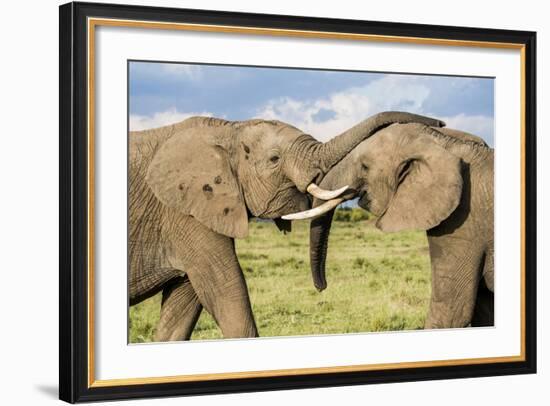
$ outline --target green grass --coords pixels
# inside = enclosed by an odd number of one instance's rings
[[[256,321],[261,336],[281,336],[417,329],[422,328],[426,316],[430,291],[430,265],[426,237],[424,232],[383,233],[377,230],[371,220],[355,221],[335,221],[332,226],[327,264],[328,289],[320,293],[313,287],[309,266],[309,222],[294,222],[292,233],[284,235],[278,231],[274,224],[262,222],[251,222],[249,238],[236,242],[239,259],[248,285]],[[148,342],[152,340],[160,308],[160,294],[150,299],[130,308],[130,342]],[[221,332],[209,314],[204,310],[191,339],[210,339],[221,338]]]

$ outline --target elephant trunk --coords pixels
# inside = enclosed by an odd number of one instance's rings
[[[328,239],[330,232],[331,225],[335,209],[333,209],[328,212],[312,220],[310,226],[310,264],[314,286],[318,291],[322,291],[327,287],[326,276],[326,261],[328,246]]]
[[[333,217],[336,207],[334,207],[323,214],[313,218],[310,224],[310,264],[314,286],[320,291],[324,290],[327,286],[326,277],[326,260],[328,249],[328,241]],[[355,159],[354,153],[352,152],[330,170],[321,183],[321,188],[334,189],[339,182],[350,186],[348,190],[338,199],[339,203],[346,200],[352,199],[357,196],[359,185],[356,180],[357,176],[352,172],[352,166]],[[314,210],[320,208],[328,203],[318,199],[314,199],[313,204]]]
[[[360,143],[376,132],[393,123],[406,123],[415,122],[435,127],[441,127],[445,125],[441,120],[404,112],[384,112],[374,115],[325,143],[318,142],[311,136],[304,134],[296,140],[293,146],[296,150],[295,159],[291,160],[287,169],[287,174],[301,192],[305,193],[309,185],[313,182],[318,181],[335,165]]]
[[[383,112],[374,115],[351,128],[322,145],[319,151],[318,159],[323,166],[321,169],[325,173],[347,155],[357,145],[381,129],[395,123],[406,123],[415,122],[424,124],[429,126],[440,127],[446,125],[442,121],[435,119],[419,115],[403,112]]]

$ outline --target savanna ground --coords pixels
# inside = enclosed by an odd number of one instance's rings
[[[423,327],[427,311],[430,292],[430,263],[425,232],[382,233],[375,228],[373,219],[366,219],[359,209],[347,210],[338,209],[331,230],[327,263],[327,289],[320,293],[314,288],[309,267],[309,222],[294,222],[292,232],[284,236],[271,222],[251,222],[249,238],[236,241],[238,255],[248,285],[255,317],[260,336],[285,336],[418,329]],[[130,308],[130,343],[151,342],[160,311],[161,294]],[[221,332],[210,315],[204,309],[191,339],[221,339]]]

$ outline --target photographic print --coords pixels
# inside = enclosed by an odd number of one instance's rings
[[[531,373],[536,372],[536,240],[535,81],[536,33],[532,32],[136,6],[70,3],[60,7],[60,398],[70,402],[304,388]]]
[[[129,343],[211,339],[359,333],[442,328],[486,327],[494,324],[493,228],[494,78],[201,64],[146,61],[128,61],[129,140],[128,245]]]

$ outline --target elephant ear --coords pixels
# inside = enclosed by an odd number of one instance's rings
[[[398,186],[385,212],[377,221],[377,227],[384,231],[391,232],[415,229],[428,230],[438,225],[454,211],[460,202],[463,184],[462,171],[462,161],[433,140],[432,135],[420,135],[410,142],[411,157],[397,169]]]
[[[156,197],[168,207],[174,208],[185,214],[190,215],[214,231],[230,237],[243,238],[248,235],[248,216],[241,190],[231,167],[227,150],[215,128],[202,127],[198,129],[189,129],[175,134],[158,149],[149,166],[146,176],[146,181]]]

